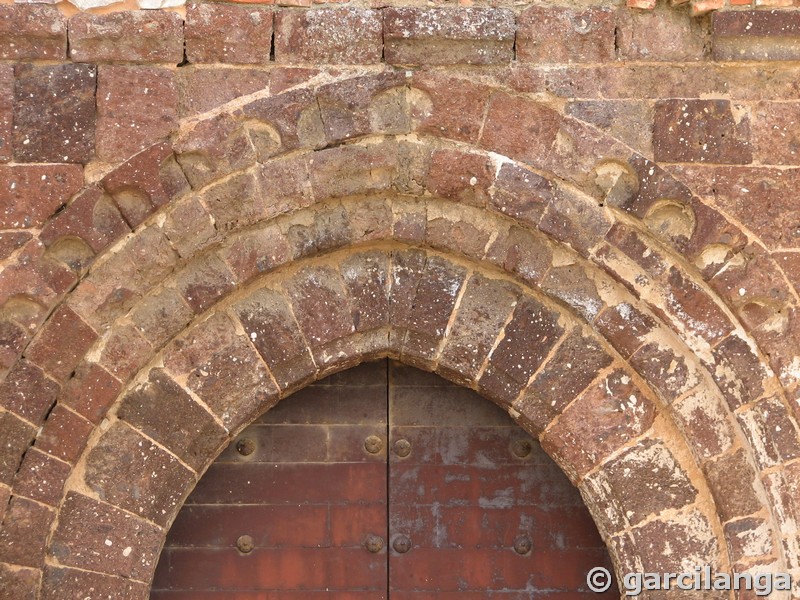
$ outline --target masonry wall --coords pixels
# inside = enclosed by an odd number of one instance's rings
[[[704,0],[683,4],[516,5],[431,8],[394,3],[305,6],[205,3],[174,11],[74,12],[43,4],[0,4],[0,564],[0,598],[146,597],[165,533],[187,494],[220,450],[257,415],[310,382],[368,359],[388,356],[470,386],[500,405],[540,440],[581,492],[620,571],[684,571],[709,563],[716,571],[791,572],[796,587],[773,598],[800,597],[800,441],[796,422],[800,414],[800,199],[800,12],[789,7],[754,8]]]

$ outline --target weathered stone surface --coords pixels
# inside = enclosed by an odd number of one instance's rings
[[[17,362],[0,385],[0,406],[15,413],[33,423],[41,423],[55,401],[60,388],[57,382],[48,377],[37,365],[23,359]]]
[[[56,60],[65,60],[67,45],[67,24],[61,12],[55,7],[32,4],[30,5],[4,5],[0,7],[0,59],[21,61],[41,59]]]
[[[186,40],[186,57],[190,63],[200,63],[260,64],[269,62],[271,49],[273,14],[271,10],[265,10],[259,7],[250,7],[212,3],[206,4],[193,4],[188,5],[186,16],[185,34]]]
[[[0,561],[28,567],[41,567],[44,559],[44,550],[55,513],[53,509],[37,502],[16,495],[10,500],[0,532]]]
[[[444,65],[457,64],[505,64],[512,60],[515,35],[515,18],[511,10],[476,8],[441,8],[391,7],[384,10],[384,23],[385,61],[390,64]]]
[[[652,138],[653,106],[649,102],[638,100],[576,100],[568,103],[565,109],[566,114],[596,126],[611,136],[625,143],[644,156],[652,156]]]
[[[9,598],[13,598],[16,600],[35,600],[38,592],[41,576],[41,570],[30,568],[12,567],[4,563],[0,563],[0,589],[7,593]]]
[[[15,87],[13,155],[17,162],[72,162],[85,163],[93,158],[95,147],[95,104],[96,66],[63,64],[50,66],[36,66],[29,64],[20,64],[15,67]],[[41,110],[43,105],[49,108],[45,111]]]
[[[489,279],[479,275],[473,275],[467,282],[454,320],[439,358],[439,372],[448,373],[453,381],[465,383],[473,382],[518,302],[521,290],[506,282]]]
[[[556,191],[549,204],[548,208],[539,223],[539,229],[557,240],[564,242],[581,254],[586,256],[591,248],[596,246],[602,241],[614,222],[605,211],[598,207],[595,199],[567,188],[563,188]]]
[[[426,182],[426,186],[434,195],[475,206],[485,206],[489,195],[489,189],[494,181],[494,168],[488,156],[455,150],[441,150],[431,153],[431,165]]]
[[[67,379],[85,353],[90,348],[97,338],[97,333],[88,326],[73,310],[66,306],[62,306],[54,312],[35,340],[31,343],[26,352],[28,358],[60,381]],[[64,342],[69,339],[69,343]]]
[[[766,374],[764,367],[747,342],[737,335],[732,335],[717,346],[713,353],[714,357],[714,363],[709,365],[711,373],[732,409],[756,400],[761,396],[764,390],[764,381]]]
[[[659,10],[646,12],[630,10],[622,10],[617,13],[617,42],[620,57],[625,60],[693,61],[702,59],[706,53],[705,46],[706,37],[701,24],[698,20],[687,18],[686,14],[665,5]]]
[[[552,250],[543,237],[534,234],[528,230],[521,227],[513,226],[506,232],[501,232],[486,253],[486,259],[513,274],[529,284],[539,284],[552,263]]]
[[[246,333],[263,359],[282,391],[297,383],[310,378],[316,373],[316,366],[291,309],[288,299],[280,292],[268,289],[261,289],[235,305],[234,310]]]
[[[213,418],[211,414],[197,403],[173,380],[162,369],[152,369],[147,381],[133,389],[124,396],[117,412],[119,418],[131,424],[151,438],[165,446],[196,470],[201,470],[212,456],[227,443],[227,433]]]
[[[10,161],[13,155],[12,151],[13,131],[14,91],[14,74],[13,65],[5,64],[0,66],[0,162]]]
[[[100,67],[97,84],[97,154],[100,159],[112,162],[125,159],[155,142],[167,137],[177,125],[177,111],[178,99],[173,70],[158,67],[105,65]]]
[[[172,63],[178,65],[183,59],[183,22],[179,14],[167,11],[129,11],[101,15],[84,13],[78,13],[69,19],[70,58],[74,61],[81,62]]]
[[[751,143],[753,151],[754,161],[762,164],[781,165],[790,165],[800,163],[800,103],[794,102],[765,102],[754,105],[751,109],[750,119]]]
[[[195,474],[183,465],[172,455],[163,450],[120,420],[106,430],[86,457],[85,483],[103,500],[163,526],[171,519],[172,514],[180,505],[185,494],[194,482]]]
[[[712,574],[718,572],[720,546],[712,531],[707,518],[695,509],[686,509],[679,517],[665,518],[654,520],[638,528],[632,530],[633,537],[640,552],[644,572],[683,572],[685,565],[698,566],[710,565]],[[729,592],[724,592],[721,597],[726,597]],[[714,600],[718,600],[721,596],[713,596]]]
[[[176,77],[176,84],[180,98],[179,107],[181,117],[190,116],[220,106],[233,99],[272,87],[269,82],[274,78],[272,70],[263,70],[252,68],[226,68],[219,66],[213,69],[199,68],[189,65],[178,70]],[[279,93],[279,89],[272,89],[273,93]],[[304,69],[295,69],[300,71]]]
[[[499,170],[491,194],[490,206],[529,225],[537,226],[547,206],[553,197],[553,184],[542,176],[512,163],[504,163]]]
[[[164,232],[176,252],[183,258],[190,258],[200,250],[214,241],[217,236],[217,232],[210,214],[197,198],[191,197],[184,201],[174,204],[166,215]]]
[[[530,6],[520,14],[517,29],[516,52],[518,61],[538,63],[599,62],[615,60],[615,34],[616,12],[607,8],[590,8],[580,11],[563,7]]]
[[[34,448],[29,448],[15,477],[14,488],[15,493],[51,506],[57,506],[60,501],[65,482],[71,471],[70,465]]]
[[[656,102],[653,134],[654,154],[656,161],[673,162],[707,162],[727,164],[746,164],[752,162],[752,152],[749,141],[750,134],[748,117],[744,116],[727,100],[687,100],[672,99]]]
[[[77,192],[83,185],[82,171],[79,165],[16,165],[12,166],[0,166],[0,227],[9,229],[38,228],[61,207],[66,205],[71,196]]]
[[[176,286],[189,306],[198,314],[202,312],[218,301],[236,286],[236,279],[225,263],[215,255],[202,255],[187,264],[176,278]]]
[[[303,88],[274,96],[269,96],[252,101],[236,111],[233,115],[250,120],[250,129],[261,130],[261,144],[257,138],[255,144],[263,150],[266,145],[272,155],[279,150],[290,150],[300,148],[320,148],[325,146],[325,132],[316,96],[311,90]]]
[[[739,419],[745,434],[753,447],[756,460],[761,469],[788,462],[800,456],[800,441],[798,441],[798,428],[790,416],[787,408],[779,398],[773,397],[762,400],[750,409],[739,413]]]
[[[723,522],[740,517],[752,514],[760,510],[761,505],[754,489],[755,472],[753,466],[749,463],[745,450],[739,449],[734,452],[725,454],[714,461],[705,463],[704,468],[707,475],[720,517]]]
[[[715,12],[712,18],[712,55],[717,60],[797,60],[800,56],[800,16],[794,10],[772,10],[768,11],[744,10]]]
[[[668,405],[673,401],[702,383],[701,375],[697,366],[685,356],[679,354],[665,344],[656,342],[650,342],[642,347],[631,356],[630,363]]]
[[[627,358],[634,353],[645,340],[646,336],[657,326],[653,317],[648,314],[642,312],[629,303],[624,302],[603,310],[595,321],[595,326],[623,357]]]
[[[0,447],[0,482],[10,485],[22,459],[23,454],[37,434],[36,428],[10,412],[4,410],[0,412],[0,426],[4,433],[4,442]]]
[[[719,455],[733,446],[736,435],[730,414],[723,400],[717,392],[704,386],[700,386],[692,392],[672,403],[674,418],[679,427],[685,434],[695,452],[702,458],[709,458]]]
[[[250,172],[235,175],[207,189],[202,196],[203,201],[214,221],[218,231],[226,231],[240,229],[257,222],[269,215],[269,210],[257,184],[256,176]]]
[[[283,10],[275,14],[275,61],[279,63],[340,64],[367,64],[380,62],[383,49],[381,14],[377,11],[354,8],[333,8],[310,11],[290,10]]]
[[[185,328],[190,321],[194,314],[176,289],[166,288],[142,300],[131,315],[131,319],[143,336],[153,347],[158,347]]]
[[[354,326],[357,332],[363,332],[387,326],[389,322],[389,304],[388,295],[390,283],[388,257],[383,251],[371,251],[353,255],[343,262],[340,269],[340,274],[344,280],[351,298],[353,319]]]
[[[63,405],[58,403],[49,416],[36,440],[36,447],[42,451],[52,455],[71,464],[75,463],[85,448],[86,443],[93,428],[92,423]]]
[[[162,533],[155,525],[110,505],[71,491],[66,498],[52,542],[52,553],[63,566],[73,566],[81,569],[140,580],[147,580],[156,561]]]
[[[633,384],[630,376],[620,369],[616,369],[584,392],[564,411],[559,419],[541,435],[542,445],[557,461],[573,481],[580,480],[586,472],[619,447],[647,431],[655,418],[656,409],[653,401]]]
[[[149,593],[149,586],[123,577],[114,577],[77,569],[47,566],[44,571],[41,594],[45,597],[54,597],[58,594],[65,598],[77,598],[86,594],[87,589],[109,598],[146,598]]]
[[[292,257],[290,242],[276,225],[244,233],[236,238],[225,248],[221,250],[220,255],[236,276],[240,282],[246,282],[259,275],[267,272],[289,261]]]

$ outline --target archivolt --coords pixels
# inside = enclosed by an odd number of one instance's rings
[[[791,489],[798,435],[780,384],[746,329],[766,344],[786,344],[774,330],[790,326],[765,310],[749,311],[733,290],[746,276],[731,257],[756,245],[657,166],[538,101],[464,79],[443,82],[476,99],[475,113],[454,115],[439,90],[445,77],[432,72],[407,77],[392,71],[249,98],[188,124],[176,140],[177,164],[166,144],[144,151],[86,192],[41,231],[46,250],[20,264],[23,286],[49,286],[64,264],[82,277],[8,375],[5,387],[63,382],[54,411],[45,397],[39,407],[6,404],[15,450],[22,456],[35,428],[49,416],[23,464],[55,454],[67,462],[67,486],[45,498],[20,485],[6,515],[4,532],[23,514],[31,514],[49,547],[43,595],[66,565],[83,581],[102,573],[131,581],[123,594],[144,593],[166,527],[197,478],[231,436],[280,398],[310,381],[368,358],[389,355],[473,387],[506,408],[537,436],[580,488],[621,570],[681,570],[680,559],[740,570],[798,568]],[[133,523],[141,541],[121,559],[92,542],[79,524],[86,511]],[[42,557],[6,548],[7,563],[37,568]],[[52,450],[67,423],[79,446],[67,454]],[[64,330],[76,337],[71,347],[49,352]],[[113,217],[117,208],[134,231],[109,247],[124,228]],[[169,398],[169,417],[192,427],[164,427],[163,398]],[[15,314],[38,310],[11,292]],[[155,463],[170,476],[152,477]],[[235,380],[239,393],[223,395]]]

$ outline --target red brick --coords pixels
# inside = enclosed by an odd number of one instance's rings
[[[32,4],[26,5],[3,5],[0,9],[0,59],[21,61],[42,59],[51,60],[65,60],[67,47],[67,24],[61,12],[55,7]]]
[[[573,481],[578,480],[602,459],[649,429],[655,417],[656,409],[651,400],[631,382],[631,377],[618,368],[584,392],[565,410],[557,421],[541,435],[542,447],[558,462]]]
[[[70,465],[34,448],[30,448],[26,453],[20,468],[15,478],[14,487],[14,493],[51,506],[57,506],[61,499],[64,485],[71,471]]]
[[[61,207],[67,204],[69,198],[83,186],[83,175],[81,167],[77,165],[17,165],[13,166],[0,166],[0,228],[38,228]]]
[[[733,113],[733,108],[729,100],[688,100],[670,99],[657,102],[655,108],[655,118],[653,130],[654,160],[664,162],[707,162],[729,164],[746,164],[752,162],[752,153],[749,140],[750,136],[749,119],[745,117],[737,120]]]
[[[269,62],[273,29],[273,12],[257,7],[249,7],[210,3],[212,4],[190,4],[187,9],[185,29],[186,45],[186,57],[190,63],[260,64]]]
[[[316,372],[316,366],[287,300],[280,292],[268,289],[260,289],[235,305],[234,310],[245,331],[268,367],[282,391],[306,379],[310,379]]]
[[[479,144],[485,149],[534,165],[547,155],[555,140],[561,121],[561,116],[551,108],[523,97],[513,96],[501,92],[493,95],[490,101],[485,123]]]
[[[800,14],[793,10],[750,10],[715,12],[712,17],[712,57],[717,60],[797,60],[800,56],[797,43],[800,36]]]
[[[97,83],[97,156],[102,160],[112,162],[126,159],[155,142],[167,137],[177,126],[178,116],[177,112],[178,100],[173,71],[165,68],[140,66],[119,66],[105,65],[100,67]]]
[[[508,64],[513,58],[513,49],[515,37],[515,19],[512,11],[501,8],[439,8],[391,7],[383,10],[384,21],[385,61],[390,64],[442,65],[459,64]]]
[[[135,10],[100,15],[96,14],[78,13],[69,19],[70,58],[77,62],[121,62],[144,63],[172,63],[176,65],[183,60],[183,22],[179,14],[167,11]]]
[[[299,148],[320,148],[325,146],[325,131],[315,94],[310,89],[299,89],[274,96],[270,96],[254,100],[235,112],[235,116],[251,120],[250,126],[271,127],[277,132],[279,145],[272,152],[291,150]]]
[[[376,74],[356,77],[322,86],[318,89],[316,95],[327,141],[331,144],[372,133],[405,133],[409,131],[410,124],[405,94],[406,75],[402,72],[389,70]]]
[[[619,58],[630,61],[641,60],[680,61],[691,61],[703,59],[706,52],[705,43],[707,37],[699,20],[691,19],[682,11],[678,11],[668,6],[664,5],[657,10],[645,12],[628,10],[620,10],[617,14],[617,42]]]
[[[53,509],[37,502],[18,496],[13,496],[10,502],[0,532],[0,561],[28,567],[42,567],[48,536],[55,513]]]
[[[178,70],[176,80],[180,101],[179,105],[181,117],[190,116],[218,107],[236,98],[270,88],[270,80],[273,76],[271,71],[267,70],[217,67],[213,69],[197,68],[189,65]],[[271,89],[273,94],[283,90]]]
[[[82,363],[76,370],[76,374],[65,383],[62,394],[59,399],[60,403],[69,407],[94,423],[99,423],[113,403],[122,387],[122,383],[100,366],[93,363]],[[62,416],[69,421],[76,421],[81,423],[80,428],[85,431],[86,427],[80,419],[75,419],[71,412],[65,411]],[[52,447],[57,448],[55,442]]]
[[[60,512],[59,522],[53,537],[51,548],[52,553],[62,566],[73,566],[81,569],[139,580],[149,581],[153,568],[156,563],[162,538],[162,530],[151,523],[107,504],[70,491]]]
[[[540,433],[577,396],[592,383],[600,371],[612,364],[612,358],[595,339],[577,329],[568,333],[561,344],[545,364],[525,391],[514,407],[522,414],[521,421]]]
[[[544,63],[593,62],[607,62],[615,59],[615,35],[616,13],[608,8],[590,8],[579,11],[573,9],[560,7],[530,6],[519,15],[516,44],[517,60],[521,62]]]
[[[8,64],[0,65],[0,162],[11,161],[13,154],[12,150],[13,128],[14,76],[13,65]]]
[[[71,464],[75,464],[85,448],[86,443],[93,429],[92,423],[58,403],[47,419],[40,433],[36,439],[36,447],[40,450],[54,456]],[[101,413],[105,417],[105,409]]]
[[[17,162],[68,162],[87,163],[95,156],[95,123],[96,115],[95,102],[96,66],[80,64],[66,64],[42,66],[21,63],[15,67],[16,84],[15,89],[13,156]],[[41,106],[47,106],[49,110],[43,111]]]
[[[479,372],[505,325],[506,321],[510,319],[519,300],[521,290],[508,282],[489,279],[476,274],[468,280],[454,319],[448,333],[438,361],[438,372],[447,374],[452,381],[467,384],[475,381]]]
[[[13,412],[31,422],[37,424],[41,423],[54,403],[61,387],[46,375],[39,367],[23,358],[12,368],[0,385],[0,406]]]
[[[195,470],[201,471],[205,466],[227,442],[227,433],[214,419],[210,413],[193,400],[190,395],[162,369],[152,369],[146,382],[132,389],[122,398],[117,413],[119,418],[129,423],[177,455]]]
[[[118,421],[105,431],[86,457],[85,482],[94,492],[111,503],[163,526],[172,519],[173,514],[182,503],[184,497],[195,481],[195,474],[182,465],[175,457],[163,450],[122,422]]]
[[[43,597],[48,597],[79,598],[86,595],[86,591],[91,591],[103,597],[110,598],[146,598],[149,593],[149,586],[123,577],[114,577],[77,569],[58,567],[46,566],[44,570],[41,593]]]
[[[93,186],[80,193],[66,208],[47,223],[42,232],[40,237],[43,242],[49,246],[67,236],[81,238],[94,252],[98,252],[130,231],[129,227],[123,218],[110,196],[103,192],[101,188]]]
[[[187,264],[176,278],[176,286],[189,306],[198,314],[209,308],[235,287],[236,283],[235,277],[221,259],[214,255],[203,255]]]
[[[41,570],[29,568],[23,568],[16,566],[12,567],[6,564],[0,563],[0,590],[7,594],[7,598],[15,600],[36,600],[40,586]]]
[[[37,435],[37,430],[34,426],[9,412],[2,410],[0,414],[0,428],[4,433],[4,441],[0,448],[0,483],[11,485],[14,476],[21,462],[23,455]]]
[[[26,357],[37,364],[60,381],[67,379],[83,356],[93,344],[98,336],[73,310],[63,304],[53,314],[26,351]]]
[[[411,105],[411,116],[418,125],[418,131],[436,136],[473,143],[477,142],[483,123],[486,104],[493,88],[462,79],[436,72],[423,70],[414,73],[412,83],[413,87],[425,94]]]
[[[101,180],[102,187],[110,194],[129,226],[134,227],[141,223],[144,219],[157,209],[188,190],[189,186],[183,173],[175,161],[171,146],[167,143],[160,143],[147,148],[118,167]]]
[[[383,46],[382,36],[383,32],[381,15],[378,11],[353,8],[333,8],[305,11],[288,9],[275,12],[275,59],[276,63],[347,64],[365,64],[381,62]]]

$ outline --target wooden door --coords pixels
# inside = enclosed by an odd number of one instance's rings
[[[389,361],[366,364],[315,384],[285,400],[244,431],[210,468],[187,501],[171,529],[157,569],[151,596],[152,600],[287,600],[301,598],[424,600],[485,598],[563,600],[615,597],[613,590],[601,596],[586,590],[585,575],[593,566],[611,567],[607,552],[577,491],[533,439],[513,423],[505,412],[471,391],[449,383],[436,376]]]

